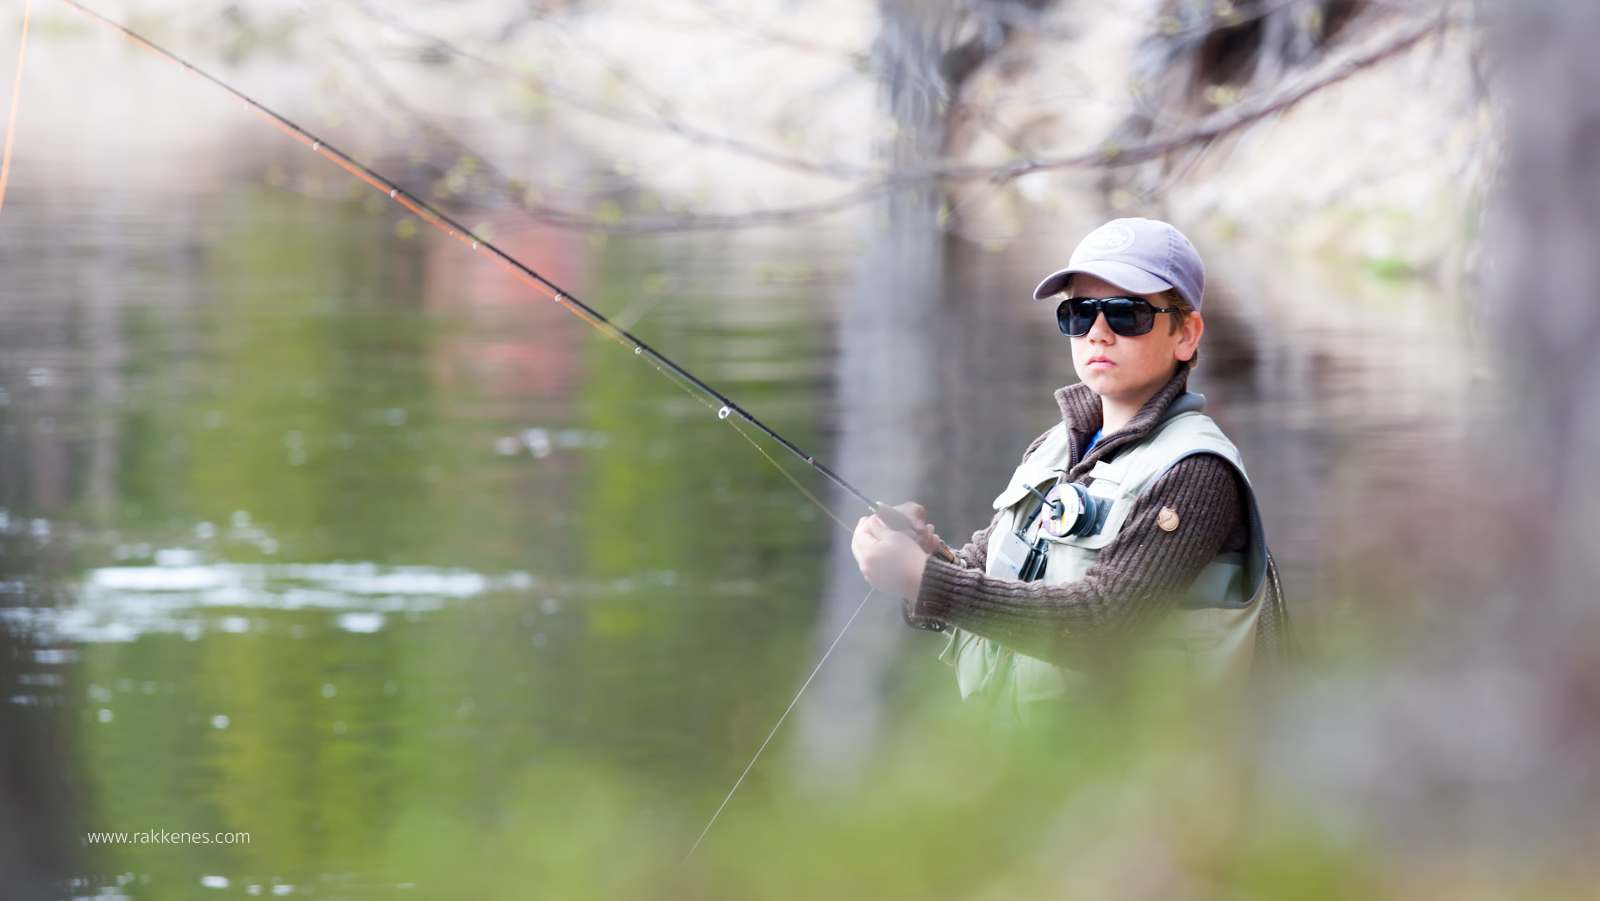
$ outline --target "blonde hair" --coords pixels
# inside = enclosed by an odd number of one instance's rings
[[[1175,334],[1189,316],[1196,312],[1193,306],[1174,288],[1170,288],[1160,293],[1168,306],[1179,311],[1172,315],[1168,334]],[[1189,361],[1184,361],[1191,370],[1198,364],[1199,356],[1198,346]]]

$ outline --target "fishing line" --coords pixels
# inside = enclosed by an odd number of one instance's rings
[[[680,871],[688,861],[746,776],[752,768],[827,659],[871,597],[875,589],[869,590],[817,664],[756,753],[685,857],[680,865]]]
[[[842,528],[853,533],[853,528],[837,515],[831,508],[818,498],[772,456],[735,422],[730,420],[730,425],[790,481],[800,492],[825,513]]]
[[[727,397],[600,313],[487,240],[480,238],[453,218],[292,121],[144,37],[73,0],[61,0],[96,23],[114,31],[137,46],[180,68],[187,74],[216,89],[279,129],[366,183],[382,191],[423,220],[484,255],[523,282],[545,294],[613,340],[650,359],[658,368],[719,403],[718,418],[730,419],[734,414],[773,440],[898,529],[911,529],[910,521],[886,505],[876,502]]]
[[[25,9],[16,75],[4,149],[3,162],[0,162],[0,207],[2,209],[9,178],[13,145],[25,56],[31,13],[31,0],[28,0]]]
[[[832,520],[847,531],[854,531],[835,511],[812,492],[789,471],[734,420],[726,415],[718,416],[727,420],[730,426],[765,458],[813,504],[820,509]],[[651,361],[653,365],[662,375],[696,401],[709,409],[714,407],[703,395],[693,390],[691,386],[683,382],[672,373]]]
[[[896,529],[909,529],[912,524],[901,513],[873,500],[725,396],[600,313],[488,241],[481,239],[448,215],[274,111],[154,43],[73,0],[61,0],[95,22],[114,31],[136,45],[177,66],[185,72],[244,105],[250,111],[370,185],[382,191],[427,222],[494,261],[513,276],[544,293],[614,341],[632,347],[635,355],[645,356],[668,379],[709,407],[708,398],[722,404],[716,415],[727,421],[771,462],[778,463],[733,420],[735,414],[862,503]],[[823,655],[685,857],[685,865],[756,762],[874,592],[870,589]],[[849,526],[779,464],[778,468],[814,503],[848,531]]]

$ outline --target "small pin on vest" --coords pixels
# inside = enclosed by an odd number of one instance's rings
[[[1179,517],[1175,510],[1169,507],[1163,507],[1158,514],[1157,523],[1158,527],[1164,531],[1170,532],[1175,531],[1179,524]]]

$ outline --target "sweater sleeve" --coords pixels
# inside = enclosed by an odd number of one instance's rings
[[[980,563],[966,570],[929,557],[913,613],[935,618],[1059,666],[1081,665],[1158,622],[1189,588],[1201,571],[1217,554],[1243,548],[1247,539],[1240,491],[1232,467],[1218,456],[1202,454],[1181,461],[1136,499],[1122,530],[1100,552],[1081,580],[1062,584],[1028,583],[985,576],[982,567],[982,545],[975,556],[963,547],[963,559]],[[1166,532],[1156,522],[1164,506],[1178,513],[1178,528]]]

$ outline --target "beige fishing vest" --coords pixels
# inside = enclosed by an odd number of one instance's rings
[[[1183,458],[1203,453],[1215,454],[1234,466],[1244,487],[1250,534],[1248,552],[1222,555],[1207,565],[1172,613],[1140,645],[1140,657],[1172,668],[1178,678],[1197,684],[1232,685],[1242,680],[1251,663],[1256,625],[1266,581],[1266,555],[1259,514],[1237,450],[1210,418],[1193,408],[1204,405],[1200,397],[1187,394],[1168,417],[1141,441],[1094,465],[1089,494],[1111,501],[1101,531],[1091,536],[1050,539],[1043,583],[1060,584],[1082,579],[1102,548],[1117,536],[1138,496]],[[1025,720],[1028,704],[1064,697],[1086,678],[1082,674],[1029,657],[961,629],[954,629],[941,659],[955,667],[963,699],[983,698]],[[998,547],[1008,531],[1016,532],[1038,503],[1024,485],[1047,492],[1073,464],[1065,425],[1058,425],[1016,471],[1007,487],[993,502],[1003,513],[992,532],[988,549],[988,577],[1011,578],[997,571]],[[1030,545],[1039,534],[1037,520],[1023,533]]]

